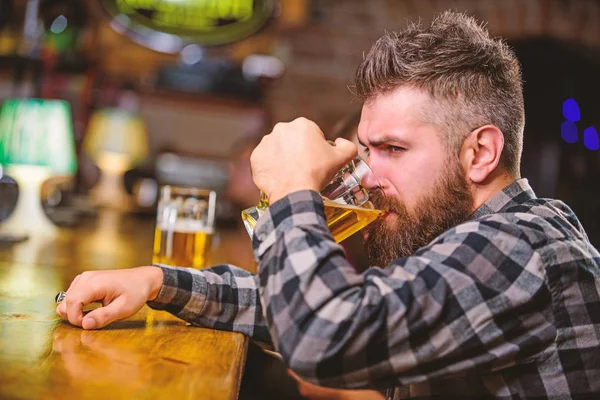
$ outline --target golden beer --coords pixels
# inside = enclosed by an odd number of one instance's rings
[[[193,225],[183,226],[178,226],[176,222],[175,227],[168,229],[161,229],[165,227],[157,226],[155,233],[152,263],[157,263],[175,266],[189,267],[198,269],[206,267],[210,262],[209,258],[212,241],[213,231],[204,227],[197,227],[195,230]]]
[[[335,241],[339,243],[365,227],[380,217],[384,213],[380,210],[366,208],[363,206],[359,207],[341,204],[324,198],[324,209],[328,226]],[[257,221],[247,212],[242,212],[242,219],[247,226],[254,229]],[[262,199],[259,208],[263,210],[268,206],[268,202]]]
[[[166,185],[161,188],[161,195],[157,212],[157,220],[154,241],[152,262],[156,263],[200,269],[205,267],[211,262],[208,258],[211,250],[212,238],[214,231],[214,227],[216,204],[216,191],[207,189]]]

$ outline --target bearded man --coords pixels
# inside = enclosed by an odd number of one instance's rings
[[[125,271],[97,272],[77,279],[56,312],[83,329],[99,328],[116,319],[128,317],[148,301],[151,307],[167,310],[197,325],[239,331],[255,339],[273,343],[293,372],[306,381],[333,388],[389,388],[388,397],[395,396],[393,387],[409,386],[411,398],[577,399],[600,393],[600,257],[574,213],[561,201],[537,198],[520,172],[524,119],[522,84],[518,60],[505,43],[493,37],[473,19],[462,14],[447,12],[437,17],[430,26],[410,25],[405,31],[389,33],[379,39],[357,69],[354,92],[364,101],[357,137],[368,152],[368,160],[384,195],[375,201],[387,214],[365,231],[366,247],[373,266],[362,273],[351,267],[327,228],[320,191],[340,167],[357,155],[357,146],[341,138],[331,147],[317,125],[304,118],[276,125],[255,149],[251,158],[254,182],[268,197],[271,205],[255,227],[253,244],[259,267],[258,276],[224,265],[198,271],[156,265]],[[114,302],[83,317],[81,306],[110,292]],[[118,299],[125,294],[130,303],[126,308]]]

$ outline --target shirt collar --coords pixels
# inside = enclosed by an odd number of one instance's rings
[[[507,186],[481,206],[473,213],[471,218],[475,219],[489,214],[502,212],[512,206],[523,203],[529,200],[537,198],[533,190],[530,186],[527,179],[520,179]]]

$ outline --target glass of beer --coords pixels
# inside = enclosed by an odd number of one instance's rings
[[[162,186],[158,208],[153,251],[153,263],[196,268],[203,268],[208,265],[214,229],[216,202],[216,192],[211,190],[196,188],[169,186]]]
[[[379,196],[384,196],[372,172],[366,163],[361,157],[357,156],[349,163],[339,170],[335,177],[321,192],[323,199],[326,218],[328,226],[335,241],[339,243],[377,219],[384,213],[375,208],[369,199],[376,190]],[[268,200],[261,192],[261,199],[258,205],[242,211],[242,219],[249,235],[252,236],[257,220],[269,206]],[[365,189],[368,182],[371,189]]]

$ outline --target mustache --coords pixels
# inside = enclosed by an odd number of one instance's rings
[[[375,208],[380,210],[387,214],[388,213],[393,212],[399,214],[406,213],[406,207],[402,203],[395,199],[385,196],[381,190],[377,190],[372,192],[370,196],[370,200]]]

